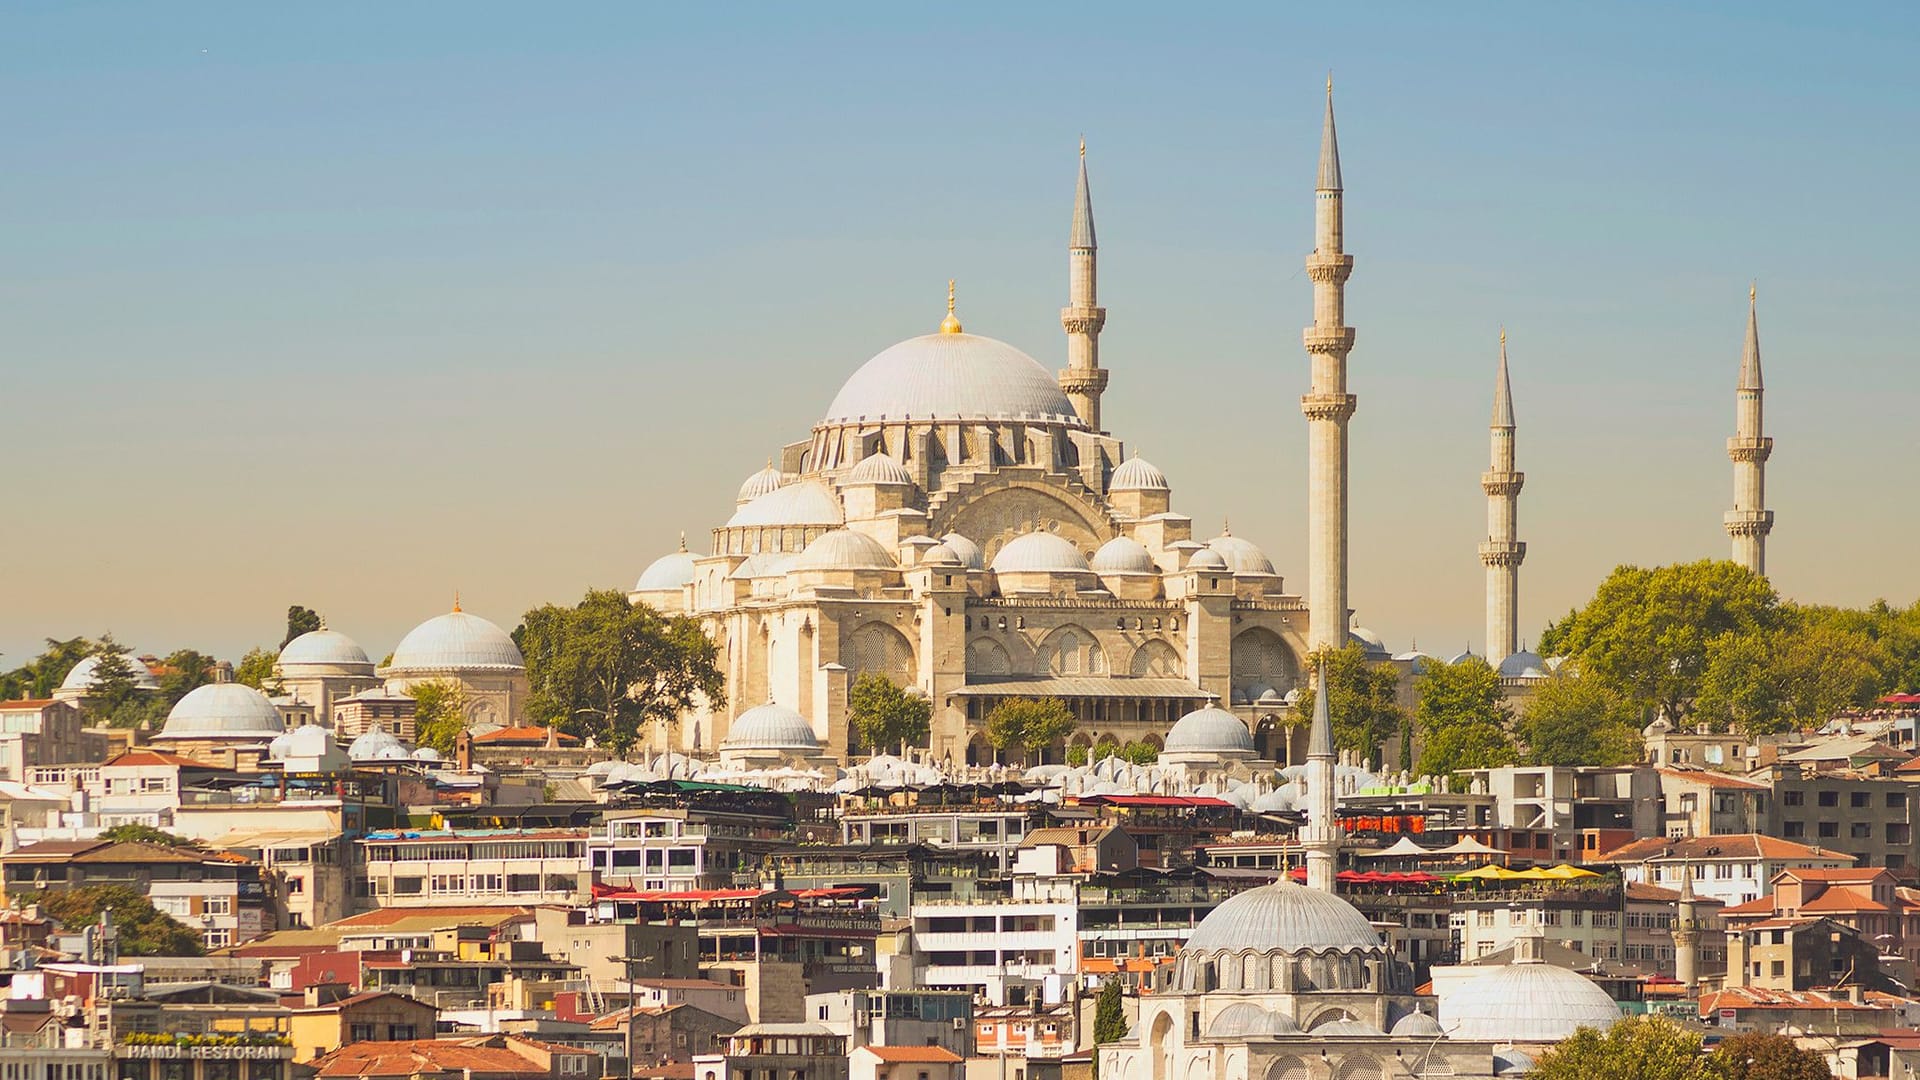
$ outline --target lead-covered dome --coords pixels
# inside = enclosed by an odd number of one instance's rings
[[[1498,674],[1504,678],[1523,678],[1542,679],[1548,676],[1547,663],[1539,654],[1524,649],[1509,655],[1502,660],[1498,668]]]
[[[283,666],[315,665],[361,667],[371,671],[373,663],[360,645],[342,633],[324,627],[301,635],[288,642],[279,655],[278,662]]]
[[[93,689],[100,657],[93,654],[82,659],[71,668],[59,688],[64,691],[83,692]],[[144,663],[136,657],[127,654],[126,658],[135,688],[142,690],[156,690],[160,689],[158,681]]]
[[[1112,475],[1109,487],[1110,491],[1167,491],[1171,489],[1167,477],[1159,468],[1136,456],[1130,458],[1119,466]]]
[[[457,610],[422,622],[406,635],[395,648],[388,671],[471,669],[523,670],[525,665],[524,657],[509,635],[495,624],[481,617]]]
[[[1175,723],[1166,736],[1164,752],[1183,753],[1254,752],[1255,746],[1247,725],[1231,713],[1216,707],[1206,707],[1188,713]]]
[[[1001,548],[992,561],[991,568],[996,573],[1043,572],[1084,573],[1090,571],[1087,559],[1075,545],[1060,536],[1046,532],[1034,532],[1019,536]]]
[[[898,485],[911,486],[914,482],[912,477],[901,463],[889,454],[879,453],[865,458],[848,473],[847,482],[851,484],[876,485]]]
[[[728,526],[837,526],[844,522],[844,510],[838,497],[829,485],[817,479],[808,479],[785,485],[740,507],[727,523]]]
[[[860,421],[950,419],[981,420],[1039,419],[1083,426],[1052,373],[1016,347],[989,337],[957,332],[924,335],[895,344],[872,358],[845,382],[821,421],[827,425]]]
[[[981,570],[985,568],[983,552],[974,541],[958,533],[949,533],[941,538],[941,542],[959,557],[963,565],[973,570]]]
[[[697,556],[683,548],[656,559],[644,569],[635,586],[635,591],[649,591],[676,590],[693,581],[696,573],[695,560]]]
[[[772,750],[814,752],[820,749],[819,741],[808,721],[795,710],[773,703],[768,703],[745,711],[733,722],[721,744],[723,750]]]
[[[1556,1043],[1574,1034],[1582,1026],[1605,1030],[1621,1017],[1620,1007],[1595,983],[1577,972],[1546,963],[1522,961],[1496,967],[1466,982],[1446,997],[1443,1007],[1448,1033],[1453,1039],[1513,1043]]]
[[[1243,538],[1224,533],[1207,542],[1207,547],[1220,555],[1230,570],[1237,574],[1264,575],[1272,576],[1277,573],[1270,559],[1253,543]]]
[[[1238,1039],[1293,1035],[1302,1031],[1292,1018],[1284,1013],[1263,1008],[1250,1002],[1239,1002],[1223,1008],[1207,1029],[1206,1037],[1210,1039]]]
[[[1137,541],[1129,537],[1121,536],[1108,541],[1095,552],[1090,562],[1091,569],[1097,574],[1154,574],[1160,572],[1150,552]]]
[[[1290,952],[1380,948],[1379,934],[1353,905],[1333,894],[1286,881],[1282,881],[1241,892],[1220,904],[1195,927],[1182,951],[1188,953],[1244,950]]]
[[[896,561],[886,547],[867,535],[848,529],[837,529],[821,535],[806,547],[790,565],[792,570],[811,569],[818,570],[841,569],[896,569]]]
[[[750,475],[742,484],[738,491],[736,501],[743,504],[775,491],[784,485],[785,479],[783,473],[769,462],[764,468]]]
[[[267,742],[286,731],[282,717],[270,700],[258,690],[240,683],[215,683],[196,688],[175,704],[156,740],[237,740]]]

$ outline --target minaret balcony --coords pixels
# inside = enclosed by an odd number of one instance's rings
[[[1497,567],[1517,567],[1523,563],[1526,552],[1526,543],[1516,541],[1496,541],[1490,539],[1479,543],[1479,556],[1484,565],[1490,568]]]
[[[1058,382],[1063,392],[1067,394],[1094,394],[1103,392],[1108,384],[1110,374],[1108,370],[1103,368],[1082,369],[1078,368],[1070,368],[1059,371]]]
[[[1349,352],[1354,344],[1355,330],[1351,327],[1341,327],[1323,328],[1318,326],[1306,328],[1303,332],[1303,339],[1306,351],[1311,354],[1330,354],[1343,356]]]
[[[1317,284],[1344,284],[1351,275],[1353,267],[1353,256],[1349,254],[1324,254],[1317,252],[1306,257],[1306,270],[1310,280]]]
[[[1729,439],[1727,444],[1729,457],[1733,462],[1743,464],[1750,463],[1759,464],[1767,461],[1773,448],[1773,438],[1764,436],[1736,436]]]
[[[1516,496],[1523,489],[1525,473],[1517,471],[1490,471],[1482,475],[1482,485],[1485,492],[1489,497],[1503,498]]]
[[[1302,412],[1309,421],[1330,421],[1344,422],[1350,418],[1357,406],[1357,396],[1349,394],[1332,394],[1330,395],[1306,395],[1302,397]]]
[[[1770,532],[1774,522],[1774,512],[1770,510],[1742,510],[1737,509],[1727,511],[1724,516],[1725,529],[1731,537],[1764,537]]]
[[[1070,307],[1062,308],[1061,315],[1062,326],[1067,334],[1074,335],[1097,334],[1103,329],[1107,313],[1106,309],[1101,307]]]

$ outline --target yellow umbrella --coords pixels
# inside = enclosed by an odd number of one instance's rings
[[[1554,879],[1567,880],[1598,877],[1602,876],[1595,872],[1563,863],[1557,866],[1540,871],[1543,876]]]
[[[1490,863],[1454,876],[1458,879],[1497,880],[1509,880],[1524,876],[1518,872],[1512,871],[1498,865]]]

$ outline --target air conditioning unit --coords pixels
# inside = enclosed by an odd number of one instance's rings
[[[966,1017],[954,1017],[951,1022],[953,1030],[958,1031],[963,1031],[967,1030],[968,1024]]]
[[[870,1025],[871,1018],[871,1014],[865,1011],[855,1011],[853,1021],[855,1028],[864,1028]]]

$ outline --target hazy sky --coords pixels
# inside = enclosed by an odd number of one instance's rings
[[[1212,536],[1224,514],[1303,587],[1307,278],[1322,79],[1335,71],[1353,274],[1352,602],[1394,648],[1482,646],[1483,468],[1498,326],[1508,326],[1520,433],[1523,636],[1582,599],[1612,565],[1726,556],[1733,396],[1749,278],[1759,282],[1775,528],[1769,566],[1786,595],[1841,604],[1920,596],[1916,267],[1920,13],[1913,5],[1170,5],[504,5],[464,2],[338,5],[14,3],[0,13],[0,378],[9,525],[0,532],[0,664],[31,656],[42,637],[111,631],[144,652],[190,645],[228,655],[278,639],[288,603],[313,605],[378,656],[452,597],[510,628],[528,606],[630,581],[684,529],[699,550],[744,476],[811,426],[848,373],[891,342],[934,329],[952,276],[966,325],[1058,366],[1075,139],[1086,134],[1099,227],[1108,425],[1172,477],[1176,507]]]

